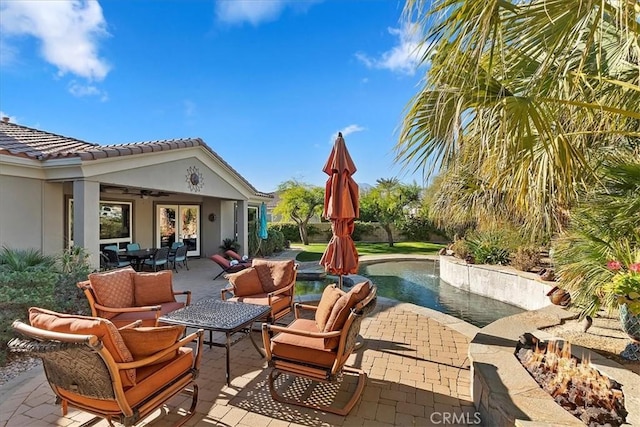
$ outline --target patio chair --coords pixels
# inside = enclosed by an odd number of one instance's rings
[[[168,259],[169,253],[169,247],[163,247],[156,250],[154,254],[148,259],[144,260],[141,268],[148,267],[154,271],[158,271],[158,268],[163,269],[165,268],[169,261]]]
[[[235,273],[230,273],[225,276],[229,281],[229,286],[221,290],[221,299],[259,305],[268,305],[271,309],[266,319],[268,323],[273,323],[292,312],[293,308],[298,265],[292,260],[284,260],[278,261],[255,258],[252,262],[252,266]]]
[[[166,270],[158,272],[137,272],[130,267],[99,273],[93,273],[88,276],[88,280],[77,283],[87,299],[93,316],[107,319],[118,327],[124,326],[136,320],[142,320],[142,326],[158,326],[158,319],[163,315],[189,305],[191,301],[191,291],[173,291],[172,270]]]
[[[105,247],[102,252],[102,255],[104,255],[104,265],[105,269],[122,268],[131,265],[131,262],[128,260],[120,258],[118,254],[115,250]]]
[[[13,330],[19,335],[7,344],[12,351],[27,353],[42,360],[47,380],[62,407],[62,416],[66,415],[70,407],[93,414],[97,417],[83,425],[92,425],[103,417],[111,427],[114,421],[128,426],[132,426],[163,407],[168,400],[181,393],[191,396],[191,404],[186,414],[177,421],[175,425],[181,426],[194,415],[198,397],[198,387],[195,383],[200,367],[203,333],[203,329],[182,337],[185,328],[181,326],[170,326],[141,328],[135,323],[119,329],[106,319],[84,316],[68,315],[33,307],[29,311],[29,325],[17,320],[13,322]]]
[[[269,387],[273,399],[285,403],[308,407],[344,416],[348,414],[360,398],[366,382],[366,373],[358,368],[344,366],[354,349],[362,320],[373,311],[376,305],[376,287],[368,281],[356,284],[348,294],[332,285],[326,287],[318,306],[295,304],[295,320],[286,327],[263,323],[262,334],[268,364],[272,369],[269,375]],[[295,397],[295,393],[279,393],[274,383],[280,375],[285,374],[295,377],[301,377],[316,382],[335,383],[340,381],[344,373],[357,375],[357,384],[346,402],[341,406],[334,408],[324,395],[319,399],[308,396],[301,390],[301,396]],[[301,310],[310,310],[315,312],[315,319],[301,318]]]
[[[168,258],[169,263],[172,263],[174,271],[178,272],[177,267],[177,263],[182,263],[182,266],[189,270],[187,262],[188,259],[187,254],[188,248],[184,245],[179,245],[173,253],[169,253]]]
[[[141,248],[139,243],[129,243],[128,245],[127,243],[126,249],[127,251],[131,251],[138,250]]]
[[[245,263],[239,262],[236,264],[232,264],[230,261],[218,254],[214,254],[209,258],[223,269],[212,279],[215,280],[223,274],[228,273],[232,273],[237,272],[246,268],[250,267],[252,265],[249,263]]]

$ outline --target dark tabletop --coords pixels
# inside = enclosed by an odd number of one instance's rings
[[[160,317],[159,321],[174,324],[180,324],[192,327],[224,332],[233,332],[244,328],[254,321],[268,314],[270,310],[270,306],[228,301],[224,301],[214,298],[210,298],[201,300],[191,305],[169,313]]]
[[[137,250],[132,250],[123,252],[122,254],[128,257],[135,258],[143,258],[150,257],[155,253],[156,249],[141,249]]]

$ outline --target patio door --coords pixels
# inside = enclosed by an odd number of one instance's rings
[[[182,242],[188,247],[187,256],[200,256],[200,205],[176,205],[158,204],[156,208],[157,216],[156,229],[156,239],[160,247],[169,246],[175,241]]]

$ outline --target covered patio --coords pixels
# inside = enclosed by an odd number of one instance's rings
[[[478,329],[468,324],[434,311],[409,304],[402,304],[381,298],[373,315],[363,321],[361,333],[367,344],[352,355],[348,363],[358,366],[369,375],[362,399],[346,418],[340,416],[278,403],[272,400],[266,384],[268,372],[265,361],[252,347],[250,340],[244,339],[231,348],[233,365],[231,387],[225,384],[224,349],[205,347],[198,382],[200,393],[196,414],[186,425],[273,426],[302,425],[308,426],[325,425],[434,425],[443,423],[442,416],[473,421],[475,411],[470,393],[470,363],[467,356],[469,341]],[[73,411],[63,418],[41,367],[36,367],[0,387],[0,421],[8,426],[37,425],[55,425],[78,426],[92,418],[89,414]],[[174,277],[174,289],[192,289],[194,300],[218,295],[227,282],[223,279],[211,281],[218,268],[210,260],[200,259],[190,262],[190,271],[180,270]],[[180,416],[173,405],[184,405],[183,397],[175,398],[168,407],[145,420],[146,425],[169,426]],[[294,257],[296,252],[286,251],[281,257]],[[98,426],[106,426],[107,422],[99,422]],[[256,330],[256,341],[260,339]]]

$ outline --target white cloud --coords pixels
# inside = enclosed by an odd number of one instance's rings
[[[69,83],[68,88],[69,92],[73,95],[77,97],[95,96],[99,96],[103,102],[109,99],[107,94],[94,85],[88,84],[83,84],[78,82],[74,80]]]
[[[93,0],[81,0],[63,1],[55,0],[39,1],[24,0],[3,2],[0,8],[2,18],[0,29],[5,36],[31,36],[41,41],[41,53],[45,60],[57,67],[59,75],[64,75],[68,73],[93,81],[101,81],[106,77],[110,68],[106,61],[98,56],[98,40],[108,35],[100,4]],[[1,47],[3,52],[9,52],[9,58],[15,55],[15,46],[11,46],[5,41]]]
[[[231,24],[241,24],[244,22],[248,22],[255,26],[262,23],[276,20],[286,8],[292,8],[299,11],[305,11],[320,0],[307,0],[302,2],[294,0],[216,0],[215,10],[216,16],[219,21]]]
[[[392,36],[397,37],[397,44],[387,51],[382,53],[379,57],[374,57],[362,52],[357,52],[354,56],[368,68],[387,69],[396,72],[409,75],[414,75],[426,50],[425,46],[421,44],[423,37],[420,27],[414,23],[403,23],[400,28],[388,28],[388,31]]]
[[[351,124],[340,130],[339,132],[341,132],[344,138],[345,137],[354,133],[366,130],[366,128],[356,124]],[[331,139],[330,144],[334,144],[335,140],[338,136],[338,132],[337,132],[332,135]]]

